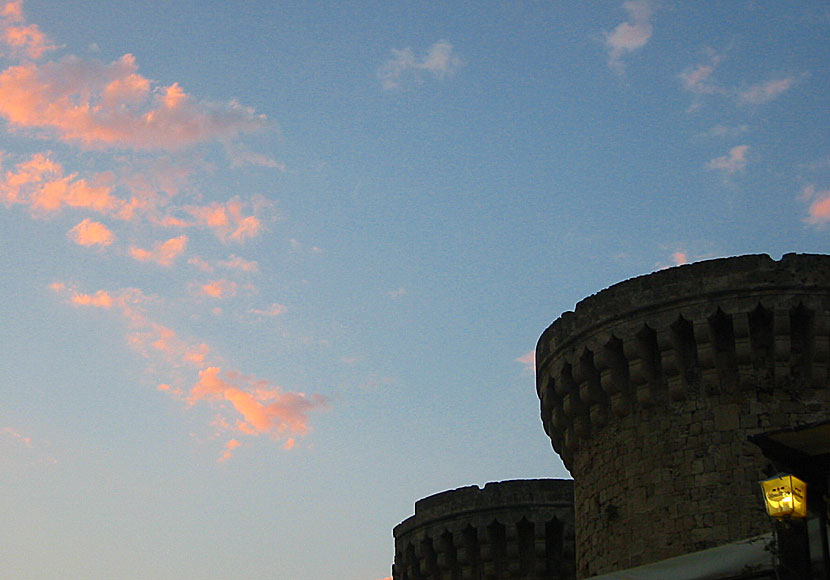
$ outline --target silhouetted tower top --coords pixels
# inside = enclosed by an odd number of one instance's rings
[[[483,489],[473,486],[447,491],[419,500],[415,505],[415,514],[394,528],[395,546],[394,580],[483,580],[487,579],[512,580],[569,580],[574,578],[573,531],[573,482],[569,480],[542,479],[538,480],[515,480],[487,484]]]

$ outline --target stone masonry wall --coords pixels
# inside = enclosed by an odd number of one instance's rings
[[[518,480],[487,484],[483,489],[473,486],[444,492],[419,500],[415,505],[415,514],[394,528],[395,546],[393,580],[572,580],[574,576],[573,525],[573,482],[569,480]]]
[[[584,578],[704,549],[769,531],[758,484],[768,463],[746,437],[761,432],[826,419],[830,411],[830,256],[790,254],[777,262],[764,255],[715,260],[674,268],[620,283],[580,302],[574,312],[565,313],[541,336],[537,350],[537,386],[544,428],[575,480],[575,512],[577,577]]]

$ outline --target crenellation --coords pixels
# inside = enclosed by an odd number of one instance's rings
[[[788,255],[776,262],[767,256],[745,256],[687,265],[622,282],[580,301],[573,312],[565,313],[541,335],[537,351],[538,376],[557,370],[539,389],[544,423],[552,443],[575,478],[576,532],[580,577],[665,558],[760,533],[766,523],[757,507],[757,481],[767,463],[746,436],[767,430],[818,420],[830,411],[830,256]],[[642,543],[630,537],[647,536],[658,512],[661,518],[659,540]],[[717,509],[736,514],[725,522]],[[625,500],[640,498],[635,508]],[[594,409],[609,410],[604,416]],[[577,389],[568,383],[576,378]]]
[[[528,578],[539,580],[570,580],[574,579],[573,552],[573,482],[569,480],[519,480],[487,484],[483,489],[468,487],[437,494],[416,502],[414,515],[394,528],[396,550],[393,578],[397,580],[524,580]]]

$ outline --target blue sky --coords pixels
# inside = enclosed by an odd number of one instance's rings
[[[412,514],[414,500],[445,489],[512,478],[568,477],[540,427],[531,353],[542,330],[580,299],[623,279],[690,261],[748,253],[829,252],[830,194],[827,105],[830,10],[825,2],[504,2],[422,4],[222,2],[0,0],[0,367],[0,483],[3,487],[0,556],[6,576],[28,580],[222,580],[232,578],[376,580],[390,575],[393,525]]]

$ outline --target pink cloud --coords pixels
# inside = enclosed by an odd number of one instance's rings
[[[59,460],[45,452],[45,445],[39,444],[29,436],[21,432],[13,427],[7,426],[0,428],[0,439],[5,439],[15,442],[15,447],[17,447],[17,453],[25,452],[25,455],[20,455],[21,460],[25,456],[25,460],[28,465],[43,464],[57,464]],[[4,451],[12,449],[6,445],[3,445]],[[7,457],[2,458],[7,460]],[[3,466],[8,468],[8,465]]]
[[[114,293],[99,289],[95,294],[87,294],[78,291],[73,287],[61,282],[55,282],[50,285],[50,289],[56,293],[65,297],[69,303],[82,306],[91,306],[110,309],[116,305],[130,322],[145,323],[138,307],[149,300],[140,290],[133,288],[126,288]]]
[[[672,254],[672,260],[675,265],[682,265],[688,263],[688,257],[686,253],[681,251],[677,251]]]
[[[124,202],[111,194],[111,188],[105,181],[106,175],[97,176],[96,181],[92,183],[73,174],[66,175],[61,165],[51,160],[48,155],[37,153],[28,160],[17,164],[14,170],[6,171],[0,184],[0,199],[7,205],[21,204],[28,205],[35,214],[43,215],[56,212],[65,207],[90,209],[102,213],[116,212]]]
[[[250,261],[234,255],[231,255],[227,260],[219,261],[218,266],[229,269],[242,271],[245,272],[259,272],[258,262],[254,261]]]
[[[210,351],[208,345],[201,343],[192,343],[181,339],[174,330],[149,318],[144,311],[145,306],[152,303],[154,299],[147,297],[138,289],[128,288],[115,292],[99,290],[94,294],[81,293],[61,283],[53,283],[50,289],[65,296],[71,304],[81,307],[95,307],[119,312],[131,329],[126,336],[126,341],[129,346],[149,359],[160,356],[174,367],[189,367],[202,368]],[[171,389],[168,384],[166,390],[175,393],[177,389]]]
[[[237,448],[242,445],[237,439],[232,439],[227,441],[224,447],[224,451],[218,460],[220,462],[226,461],[232,457],[233,451]]]
[[[204,343],[195,344],[182,339],[174,330],[164,325],[149,319],[142,313],[130,307],[123,309],[122,313],[128,320],[132,328],[125,337],[128,345],[148,359],[154,360],[160,358],[173,368],[179,369],[188,367],[193,368],[203,368],[210,353],[210,348]],[[177,388],[170,392],[177,395],[181,394],[181,390]]]
[[[709,161],[706,165],[707,169],[714,170],[723,171],[729,174],[744,170],[747,163],[746,154],[750,147],[744,144],[731,148],[728,154]]]
[[[266,118],[233,101],[226,104],[197,101],[175,83],[169,86],[156,86],[138,73],[134,56],[127,54],[108,65],[96,60],[85,60],[72,56],[42,64],[26,63],[11,67],[0,73],[0,113],[13,127],[44,129],[60,139],[95,148],[112,147],[116,148],[173,150],[207,141],[231,139],[243,133],[258,130],[266,126]]]
[[[192,364],[197,367],[201,367],[204,366],[207,357],[210,351],[209,347],[204,343],[193,346],[189,346],[185,349],[184,356],[184,360]]]
[[[208,272],[209,273],[215,270],[213,266],[211,266],[209,262],[200,257],[197,256],[192,258],[188,259],[188,263],[195,266],[195,267],[204,272]]]
[[[108,309],[114,305],[113,297],[105,291],[99,290],[94,295],[86,294],[74,294],[71,298],[71,302],[76,305],[85,306],[91,306]]]
[[[257,235],[262,231],[262,221],[255,215],[244,215],[247,203],[235,198],[225,203],[214,202],[208,205],[200,206],[191,205],[182,208],[195,219],[197,224],[212,229],[218,238],[223,241],[233,240],[239,242]],[[256,201],[252,205],[256,206],[262,202]]]
[[[98,222],[93,221],[87,218],[71,229],[68,235],[75,243],[85,246],[92,246],[96,245],[103,246],[107,246],[112,244],[115,238],[114,234],[104,225]]]
[[[613,31],[605,34],[605,42],[609,57],[608,64],[619,73],[624,72],[624,64],[621,59],[627,54],[637,50],[646,45],[652,34],[651,18],[653,14],[653,9],[650,2],[646,0],[630,0],[623,3],[623,8],[628,12],[628,21],[620,23]]]
[[[178,256],[184,251],[188,240],[187,236],[183,235],[160,242],[154,244],[152,251],[135,247],[131,247],[129,251],[131,256],[138,261],[147,262],[151,261],[165,267],[170,267]]]
[[[790,77],[766,81],[753,85],[738,94],[738,102],[742,104],[748,104],[752,105],[770,102],[791,88],[795,83],[796,78]]]
[[[666,261],[659,261],[655,263],[655,267],[660,270],[662,270],[673,267],[685,265],[696,260],[704,259],[708,256],[702,254],[690,255],[685,250],[676,250],[670,253],[670,258]],[[668,251],[666,246],[663,246],[661,250]]]
[[[27,24],[23,15],[22,6],[22,0],[12,0],[4,3],[0,9],[0,41],[11,49],[13,54],[34,59],[38,59],[45,53],[56,48],[36,25]]]
[[[536,354],[534,349],[514,360],[520,363],[525,366],[525,370],[535,373],[535,364]]]
[[[302,393],[284,392],[276,387],[259,380],[246,377],[232,371],[223,373],[220,367],[212,366],[199,371],[199,381],[192,387],[188,401],[192,405],[203,400],[218,402],[227,402],[242,417],[237,422],[235,429],[246,434],[270,434],[274,436],[285,435],[289,436],[304,435],[308,432],[308,412],[327,406],[325,400],[319,395],[308,397]]]
[[[5,427],[0,429],[0,433],[3,433],[10,436],[15,439],[19,440],[21,442],[27,447],[31,447],[31,438],[22,434],[13,428],[11,427]]]
[[[262,225],[260,219],[254,216],[243,217],[238,223],[236,227],[230,234],[230,239],[237,241],[241,241],[256,236],[260,233]]]
[[[265,198],[255,197],[246,201],[235,197],[224,203],[214,202],[207,205],[188,205],[178,208],[170,204],[170,197],[177,192],[186,176],[168,169],[169,175],[142,181],[133,175],[119,177],[109,172],[95,174],[88,180],[80,177],[75,173],[66,174],[61,164],[54,161],[49,153],[38,153],[26,160],[18,163],[0,176],[0,201],[8,206],[17,205],[27,206],[35,217],[49,217],[65,208],[86,209],[121,220],[137,222],[143,219],[154,225],[173,228],[200,227],[210,229],[223,242],[242,242],[260,234],[264,228],[259,214],[270,212],[272,205]],[[233,256],[218,264],[223,267],[255,272],[256,263]],[[154,251],[135,249],[131,254],[137,259],[146,261],[157,260]],[[116,187],[124,187],[132,192],[132,197],[127,201],[112,194]],[[185,238],[179,237],[161,250],[172,251]],[[204,266],[207,262],[197,262],[197,266]],[[160,192],[161,187],[167,187],[168,191]],[[149,168],[155,177],[155,168]]]
[[[199,294],[212,298],[221,299],[231,297],[236,294],[238,286],[235,282],[224,279],[220,279],[209,282],[198,287]]]
[[[309,430],[308,416],[310,412],[326,408],[328,402],[321,396],[285,391],[268,381],[248,376],[234,370],[211,365],[208,360],[211,350],[207,344],[182,340],[174,330],[149,318],[143,310],[152,300],[135,289],[126,289],[113,293],[100,290],[94,294],[80,293],[62,283],[53,283],[52,290],[67,297],[68,301],[78,307],[89,306],[120,312],[130,327],[126,343],[150,360],[161,356],[173,369],[186,368],[198,368],[198,379],[189,390],[185,400],[191,407],[203,401],[222,411],[211,424],[218,429],[251,436],[266,435],[283,441],[283,448],[290,449],[294,444],[293,438],[307,434]],[[162,382],[156,388],[180,400],[184,398],[184,392],[174,384]],[[228,413],[236,414],[235,421],[230,421],[224,416]],[[225,449],[232,452],[237,445]]]
[[[800,199],[809,203],[808,212],[808,217],[804,220],[808,223],[814,225],[820,225],[830,223],[830,189],[818,190],[812,185],[805,187],[802,191]]]

